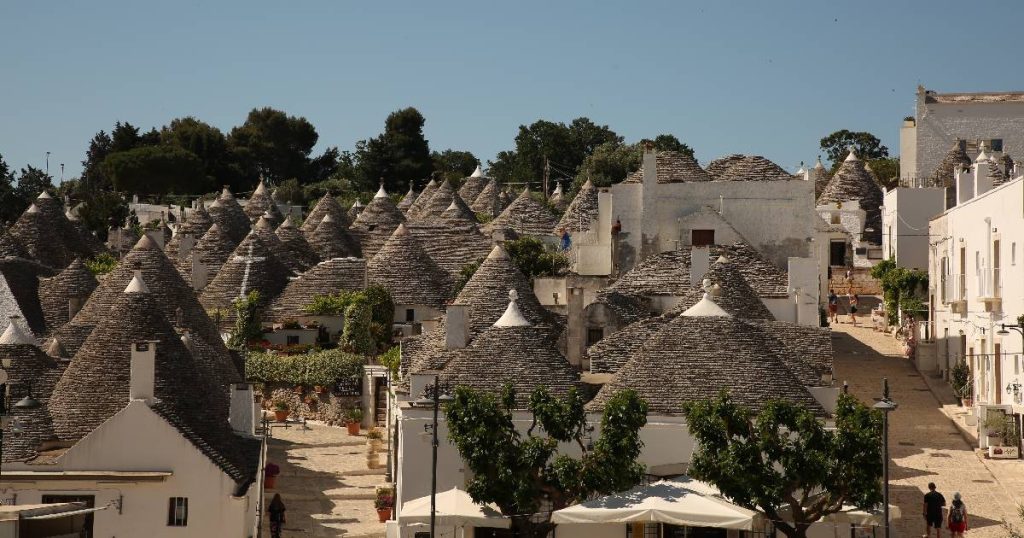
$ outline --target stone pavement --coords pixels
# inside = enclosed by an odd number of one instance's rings
[[[1000,525],[1003,519],[1019,523],[1016,506],[1024,501],[1024,461],[997,461],[984,459],[974,451],[943,409],[943,404],[925,381],[908,360],[903,358],[892,336],[866,328],[840,324],[832,326],[835,357],[835,377],[837,382],[848,381],[850,393],[869,404],[881,394],[881,378],[888,377],[893,398],[899,405],[899,409],[890,415],[890,470],[892,503],[900,507],[903,517],[893,523],[893,536],[904,537],[922,536],[924,531],[921,513],[922,497],[928,482],[934,482],[950,502],[954,491],[960,491],[968,508],[970,523],[969,538],[1003,537],[1007,535]],[[947,410],[955,406],[947,401]]]
[[[309,422],[305,430],[301,424],[291,424],[288,429],[276,425],[272,427],[272,436],[268,444],[268,460],[280,466],[282,472],[277,478],[275,489],[265,491],[265,505],[269,505],[274,493],[280,493],[287,509],[282,536],[286,538],[313,537],[384,537],[385,526],[379,520],[373,505],[377,486],[384,485],[384,468],[370,469],[367,466],[365,429],[359,437],[349,436],[345,428]],[[268,520],[263,516],[263,537],[270,538]],[[381,463],[386,463],[386,454],[381,454]]]

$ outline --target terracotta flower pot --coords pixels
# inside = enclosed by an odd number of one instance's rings
[[[379,522],[384,523],[391,518],[392,508],[385,508],[383,509],[377,509],[377,513],[379,518]]]
[[[290,410],[275,410],[274,413],[276,421],[281,422],[285,422],[290,414]]]
[[[277,475],[268,475],[265,477],[264,486],[265,489],[274,489],[276,485],[276,481]]]
[[[326,388],[323,386],[318,385],[314,386],[314,391],[318,394],[322,394],[326,392]]]
[[[360,433],[360,422],[349,422],[345,424],[349,435],[356,436]]]
[[[303,386],[299,385],[296,385],[293,390],[294,390],[295,393],[300,395],[303,394],[304,390]]]

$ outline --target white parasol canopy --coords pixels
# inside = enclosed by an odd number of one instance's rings
[[[596,499],[553,512],[551,522],[558,524],[627,523],[654,522],[683,526],[720,528],[744,530],[754,530],[760,518],[759,514],[726,501],[712,485],[692,479],[683,478],[670,481],[662,481],[646,486],[641,486],[625,492]]]
[[[475,503],[467,492],[454,488],[448,491],[437,493],[435,497],[436,506],[435,510],[436,524],[446,526],[463,526],[501,528],[510,528],[511,523],[510,519],[502,515],[497,507],[493,504],[482,505]],[[430,518],[430,495],[411,500],[403,504],[399,516],[399,520],[402,525],[418,524],[429,524]]]

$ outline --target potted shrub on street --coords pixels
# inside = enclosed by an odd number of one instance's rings
[[[357,407],[354,407],[348,412],[347,417],[346,426],[349,434],[354,436],[359,434],[363,413],[361,408]]]
[[[285,422],[290,414],[290,410],[289,406],[285,401],[281,400],[277,400],[274,404],[274,409],[275,419],[279,422]]]
[[[394,504],[394,490],[389,487],[377,488],[376,497],[374,504],[377,511],[380,523],[383,523],[390,519]]]
[[[265,467],[265,478],[264,485],[265,489],[274,489],[276,485],[276,479],[280,472],[280,467],[269,461]]]
[[[972,402],[973,385],[969,369],[965,362],[960,361],[950,370],[950,383],[957,397],[961,399],[961,403],[966,407],[972,407],[973,401]]]
[[[371,453],[380,451],[383,444],[383,434],[380,428],[371,428],[366,435]]]
[[[1015,419],[1004,414],[990,416],[984,423],[989,439],[988,454],[991,459],[1017,459],[1019,455],[1019,449],[1017,445],[1018,435]]]

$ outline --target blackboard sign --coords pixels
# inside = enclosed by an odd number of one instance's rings
[[[336,381],[335,383],[333,392],[335,396],[362,396],[362,377],[353,377],[351,378],[343,378]]]

